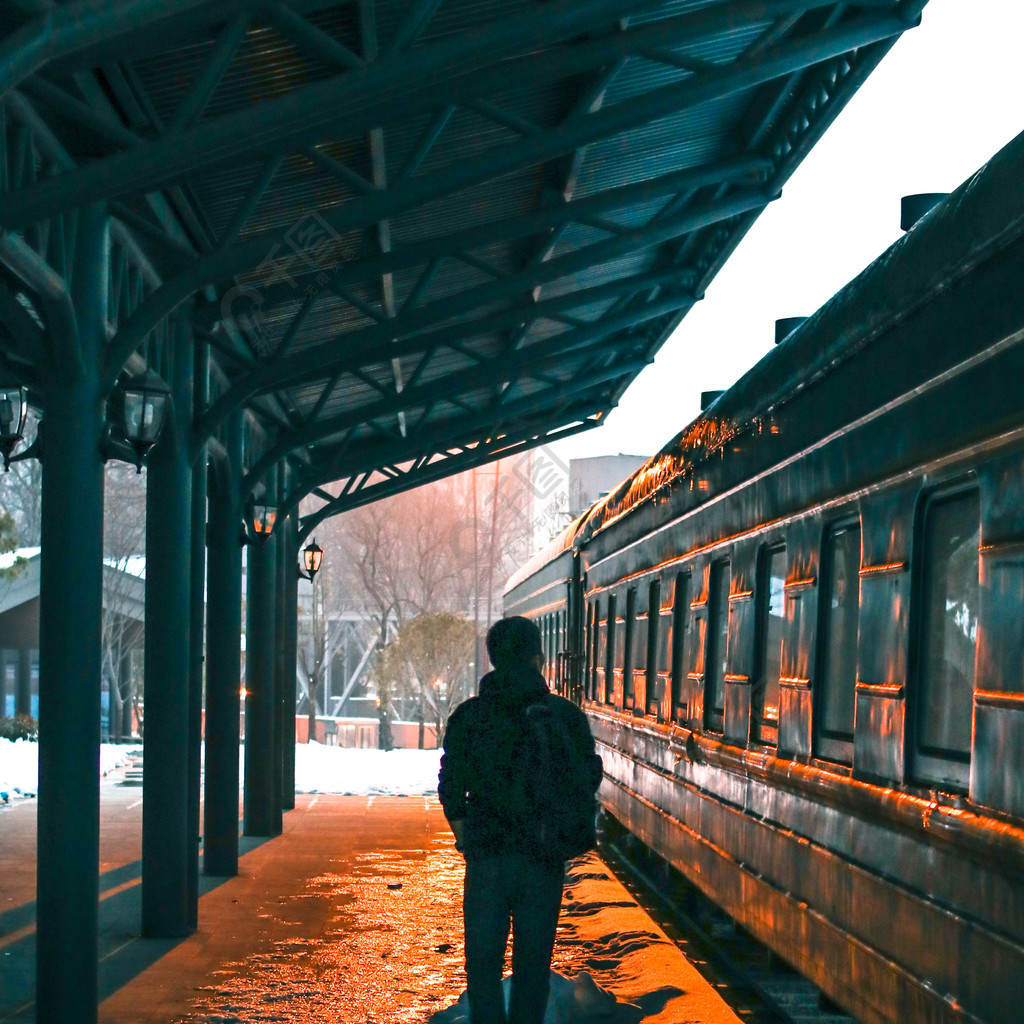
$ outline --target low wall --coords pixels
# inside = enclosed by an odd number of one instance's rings
[[[374,718],[351,718],[317,717],[314,741],[324,744],[352,748],[378,748],[379,722]],[[419,748],[419,722],[391,722],[392,740],[394,748],[413,749]],[[296,743],[307,743],[309,733],[307,716],[296,716]],[[424,748],[433,750],[437,747],[436,728],[428,723],[424,728]]]

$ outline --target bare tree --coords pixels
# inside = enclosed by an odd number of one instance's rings
[[[40,545],[41,522],[42,464],[38,459],[30,458],[10,464],[9,472],[0,473],[0,507],[12,516],[17,547],[36,547]],[[38,413],[30,409],[26,418],[25,429],[25,440],[19,450],[25,451],[35,438],[39,421]]]
[[[387,647],[391,627],[401,633],[403,625],[415,617],[445,611],[472,620],[477,633],[484,633],[500,607],[500,593],[506,578],[528,553],[532,531],[529,477],[497,463],[398,495],[340,516],[344,556],[352,572],[351,586],[356,607],[364,607],[376,623],[379,653]],[[383,671],[375,665],[382,729],[391,700],[415,703],[420,692],[407,673]]]
[[[315,740],[318,703],[327,670],[343,639],[343,633],[338,620],[345,606],[344,600],[339,597],[336,578],[342,574],[325,561],[320,571],[313,579],[310,608],[300,607],[300,641],[298,647],[298,668],[305,678],[307,691],[308,742]]]

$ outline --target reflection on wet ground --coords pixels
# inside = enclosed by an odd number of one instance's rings
[[[464,867],[435,798],[317,796],[302,799],[298,808],[285,816],[284,834],[245,853],[237,877],[222,880],[200,900],[199,931],[150,961],[150,966],[114,991],[100,1006],[100,1024],[251,1024],[269,1022],[336,1024],[423,1024],[456,1003],[465,986],[461,912]],[[594,854],[570,866],[552,968],[571,980],[585,972],[619,1001],[614,1014],[600,1016],[600,1024],[680,1024],[686,1020],[714,1024],[737,1019]],[[598,1020],[590,1014],[574,1021]]]
[[[238,1022],[365,1022],[369,1024],[420,1024],[433,1012],[454,1002],[465,986],[460,913],[464,862],[448,842],[434,839],[422,850],[375,852],[358,856],[350,872],[325,874],[309,880],[303,893],[291,897],[291,901],[326,901],[331,909],[322,935],[277,940],[272,948],[218,969],[215,983],[200,988],[191,1013],[179,1019],[181,1024],[234,1024]],[[551,967],[570,979],[585,971],[613,992],[635,980],[628,957],[666,941],[663,935],[644,930],[611,931],[597,936],[583,924],[618,907],[637,909],[632,899],[577,899],[577,891],[612,878],[592,857],[567,873],[562,917]],[[275,909],[280,921],[288,917],[287,903]]]
[[[291,899],[327,901],[331,907],[323,933],[313,937],[282,939],[269,951],[257,953],[241,963],[226,964],[216,972],[218,981],[202,990],[191,1013],[180,1019],[183,1024],[233,1024],[237,1022],[355,1022],[399,1024],[421,1022],[435,1009],[456,999],[464,986],[460,924],[462,860],[450,845],[435,838],[419,850],[375,852],[359,855],[349,872],[323,875],[309,880],[305,891]]]

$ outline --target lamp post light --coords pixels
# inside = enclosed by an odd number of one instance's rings
[[[171,391],[162,378],[150,368],[142,373],[121,383],[119,408],[120,418],[119,426],[135,454],[135,464],[139,474],[146,456],[158,439],[165,419]]]
[[[22,439],[27,408],[27,397],[25,387],[0,387],[0,450],[2,454],[5,472],[9,471],[10,458],[16,444]]]
[[[305,579],[312,581],[316,575],[320,568],[323,556],[323,551],[316,542],[315,537],[310,545],[305,547],[302,552],[303,562],[306,572],[298,571],[299,577]]]
[[[267,539],[272,533],[277,520],[278,509],[276,505],[269,503],[264,499],[257,501],[253,499],[248,502],[245,509],[245,517],[250,534],[261,539]]]

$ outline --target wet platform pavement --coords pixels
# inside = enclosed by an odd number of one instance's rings
[[[135,825],[141,790],[105,793],[104,894],[101,904],[101,1023],[106,1024],[204,1024],[246,1022],[414,1024],[453,1019],[452,1006],[464,989],[461,913],[462,859],[455,851],[436,796],[298,796],[296,809],[284,815],[284,834],[269,841],[244,841],[238,877],[203,880],[198,932],[181,941],[139,939],[138,835]],[[623,1005],[590,1003],[585,1020],[671,1024],[736,1022],[738,1018],[598,859],[594,855],[573,863],[568,874],[553,968],[570,979],[585,971]],[[0,1022],[32,1020],[32,890],[25,870],[0,876]],[[24,863],[34,810],[24,806],[3,815],[2,866]]]

